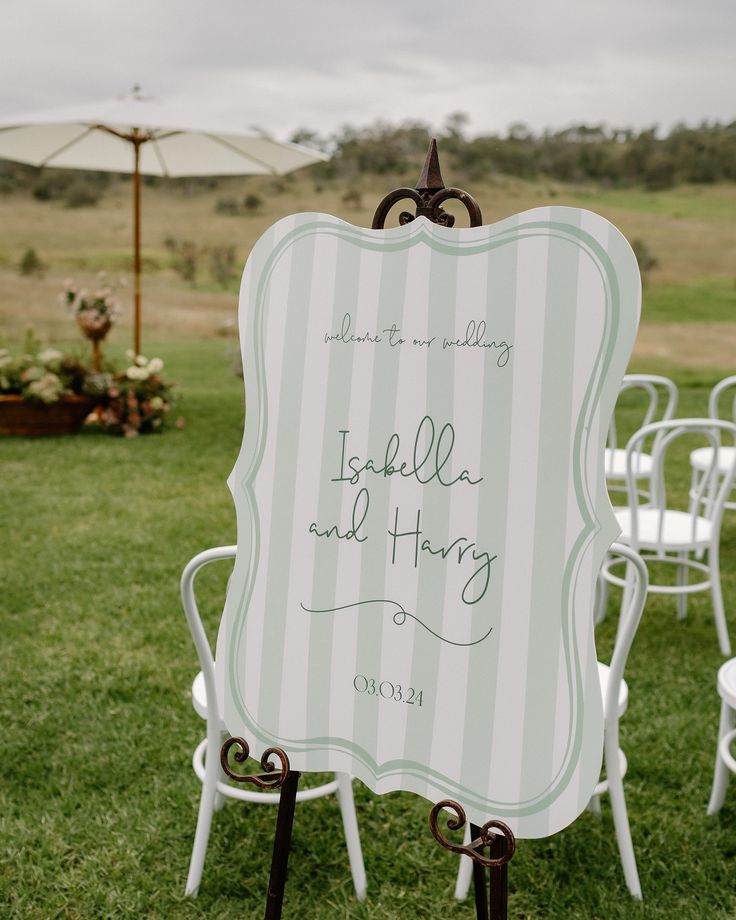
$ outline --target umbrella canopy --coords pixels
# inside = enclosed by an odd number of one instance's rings
[[[140,174],[173,177],[260,174],[281,175],[328,158],[322,154],[295,144],[281,143],[212,118],[211,114],[181,103],[171,103],[143,95],[136,86],[130,95],[103,101],[55,108],[0,118],[0,158],[35,165],[133,174],[134,220],[134,343],[136,352],[140,353]]]

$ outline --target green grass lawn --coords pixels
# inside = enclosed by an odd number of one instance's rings
[[[10,918],[256,918],[262,915],[275,810],[231,802],[215,818],[200,896],[194,901],[183,896],[200,789],[189,762],[204,726],[190,706],[189,687],[198,666],[178,598],[178,577],[187,559],[203,548],[235,540],[235,519],[226,479],[238,451],[242,430],[242,383],[232,373],[225,341],[148,345],[163,357],[183,396],[178,408],[188,427],[130,441],[87,432],[74,438],[0,440],[2,557],[1,649],[0,916]],[[645,902],[636,905],[625,888],[607,801],[600,820],[587,812],[565,831],[548,840],[521,841],[510,869],[511,918],[703,920],[736,916],[736,783],[720,816],[706,818],[719,706],[714,684],[720,656],[707,597],[693,599],[687,621],[679,622],[668,599],[649,599],[627,672],[632,698],[621,728],[630,766],[625,788]],[[356,782],[356,798],[369,886],[368,901],[355,903],[336,802],[328,798],[298,806],[285,907],[285,917],[340,918],[472,917],[472,903],[456,904],[452,897],[457,861],[434,843],[426,822],[431,803],[407,793],[376,797]],[[732,636],[736,640],[736,514],[726,517],[722,541],[724,592]],[[669,367],[682,386],[680,414],[705,414],[708,389],[723,373],[713,369],[682,377]],[[215,634],[227,571],[223,568],[202,574],[202,595],[210,634]],[[612,647],[616,618],[610,615],[600,628],[599,655],[606,659]],[[688,482],[683,465],[681,492]]]

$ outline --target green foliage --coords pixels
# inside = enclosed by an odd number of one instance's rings
[[[243,200],[243,209],[246,214],[251,215],[258,213],[261,209],[263,205],[263,201],[260,196],[254,193],[247,193]]]
[[[653,269],[657,267],[659,263],[655,256],[651,252],[648,246],[644,240],[640,238],[635,238],[631,243],[632,248],[636,257],[640,271],[643,276]]]
[[[50,201],[59,200],[67,206],[72,208],[92,206],[97,204],[103,191],[111,183],[109,174],[91,171],[52,169],[36,170],[37,178],[32,190],[33,197],[40,201]]]
[[[69,185],[64,196],[64,205],[71,208],[77,208],[94,206],[98,203],[100,196],[100,192],[88,183],[80,178]]]
[[[241,266],[237,258],[235,247],[231,245],[210,246],[208,253],[209,271],[214,281],[222,287],[227,287],[230,282],[238,276]]]
[[[24,252],[18,264],[18,268],[19,274],[25,277],[42,277],[46,267],[34,248],[28,247]]]
[[[189,240],[182,240],[172,237],[167,237],[164,244],[170,255],[170,265],[183,281],[191,284],[195,282],[197,276],[198,264],[201,251],[197,244]]]
[[[46,403],[55,403],[62,395],[89,393],[87,385],[93,378],[93,372],[75,356],[51,348],[43,349],[33,329],[27,329],[21,351],[14,354],[8,349],[0,348],[0,394],[21,396],[25,399]]]

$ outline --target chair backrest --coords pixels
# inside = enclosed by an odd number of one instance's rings
[[[182,603],[188,624],[195,646],[201,669],[203,674],[208,701],[217,700],[214,659],[197,604],[195,592],[195,580],[198,573],[207,565],[216,561],[235,558],[237,548],[234,544],[208,549],[194,556],[185,567],[180,580],[180,588]]]
[[[626,448],[626,477],[628,501],[631,512],[631,545],[636,549],[638,545],[638,516],[639,496],[636,486],[637,458],[643,443],[653,438],[651,489],[647,507],[664,512],[667,507],[667,488],[665,478],[665,462],[668,451],[679,438],[695,434],[700,435],[713,450],[711,460],[707,470],[690,492],[689,511],[691,519],[691,541],[695,540],[698,515],[711,521],[713,536],[717,538],[725,502],[730,492],[734,477],[734,467],[724,476],[719,472],[717,449],[722,443],[736,448],[736,424],[725,420],[706,418],[687,418],[654,423],[643,427],[630,438]],[[664,524],[664,514],[660,512],[657,542],[663,551],[662,531]]]
[[[736,422],[736,375],[725,378],[715,385],[710,393],[708,406],[709,416],[714,419],[724,418]],[[722,415],[720,411],[722,398],[726,392],[733,388],[733,393],[729,394],[731,398],[730,415],[726,414]]]
[[[641,391],[646,398],[644,402],[644,413],[638,425],[638,429],[659,421],[667,421],[674,417],[678,400],[678,392],[676,384],[667,377],[656,375],[631,374],[624,376],[619,392],[619,400],[625,393],[633,391]],[[609,425],[607,445],[610,449],[617,449],[616,409],[615,408]],[[616,408],[620,409],[620,402]]]
[[[607,734],[618,731],[618,703],[621,683],[631,647],[640,622],[646,600],[649,578],[647,566],[637,552],[626,545],[619,543],[613,543],[608,553],[614,556],[619,556],[627,561],[633,589],[628,595],[628,606],[621,611],[612,658],[609,667],[609,676],[604,707],[604,714]],[[617,747],[617,735],[615,741]]]

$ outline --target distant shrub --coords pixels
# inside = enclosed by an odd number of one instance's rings
[[[20,275],[27,277],[41,277],[46,267],[34,249],[29,247],[24,252],[18,264],[18,270]]]
[[[650,271],[658,267],[658,260],[653,254],[644,240],[637,238],[632,241],[631,245],[637,260],[641,274],[645,275]]]
[[[183,280],[188,283],[192,283],[196,280],[200,251],[194,242],[186,240],[179,240],[173,237],[166,237],[164,244],[171,256],[170,264],[172,268],[179,276]]]
[[[236,278],[239,270],[234,246],[223,245],[210,248],[209,253],[209,267],[210,273],[214,281],[223,287],[227,286],[229,282]]]
[[[643,177],[645,188],[651,191],[665,190],[674,186],[677,179],[677,165],[675,160],[666,153],[654,153],[649,159],[644,168]]]
[[[97,204],[101,195],[94,187],[83,181],[77,180],[68,187],[64,196],[64,203],[66,207],[73,208],[89,207]]]
[[[247,215],[251,215],[255,214],[263,207],[263,200],[256,193],[248,193],[243,200],[243,209]]]
[[[47,201],[59,199],[63,197],[67,191],[73,178],[72,174],[57,172],[50,173],[42,173],[39,178],[32,191],[33,197],[40,201]]]
[[[227,197],[225,198],[220,198],[216,201],[215,208],[216,213],[233,216],[237,216],[240,212],[240,208],[237,200],[232,197]]]
[[[343,194],[342,199],[343,203],[356,209],[360,209],[362,206],[362,194],[359,188],[350,188]]]

